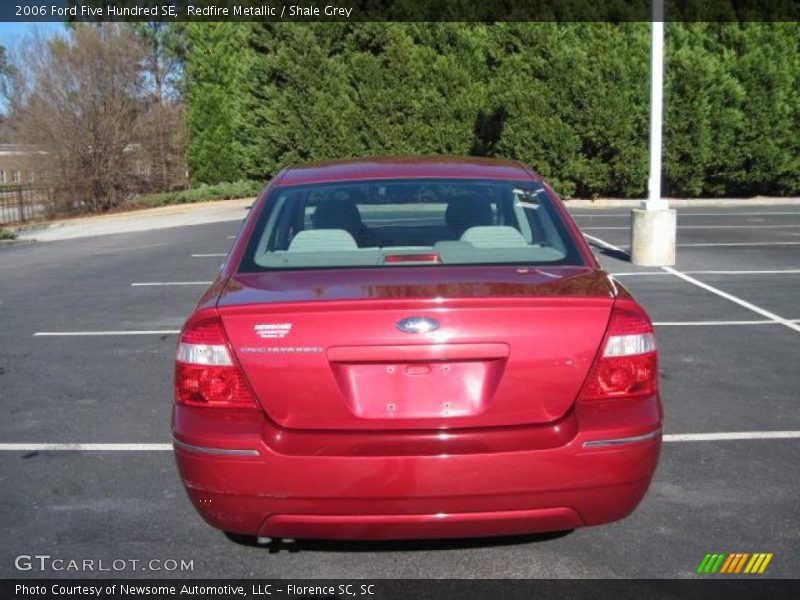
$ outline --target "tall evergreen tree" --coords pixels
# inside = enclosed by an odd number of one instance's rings
[[[251,24],[230,22],[211,23],[194,22],[186,24],[186,43],[187,51],[185,63],[186,91],[186,121],[190,136],[187,148],[187,161],[193,182],[212,183],[237,180],[244,176],[244,155],[239,135],[244,125],[242,109],[245,100],[243,82],[250,59],[248,40]]]

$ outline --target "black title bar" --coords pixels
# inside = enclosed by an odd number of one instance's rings
[[[430,580],[409,579],[371,580],[232,580],[195,579],[191,580],[110,580],[92,579],[0,580],[0,599],[71,600],[126,600],[130,598],[148,598],[152,600],[247,598],[259,600],[298,600],[312,598],[338,598],[346,600],[435,600],[476,599],[528,600],[544,598],[576,600],[631,600],[635,599],[660,600],[672,599],[695,600],[723,597],[727,600],[782,600],[800,596],[800,581],[716,577],[712,579],[662,580]]]
[[[651,0],[294,0],[194,0],[3,0],[0,4],[0,21],[99,22],[142,21],[223,21],[284,22],[291,21],[386,22],[458,21],[467,22],[521,21],[550,22],[640,22],[651,21]],[[800,16],[800,0],[664,0],[665,8],[664,20],[687,22],[736,22],[751,21],[796,22]]]

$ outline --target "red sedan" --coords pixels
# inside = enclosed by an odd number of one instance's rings
[[[227,532],[266,538],[390,539],[489,536],[564,530],[616,521],[633,511],[647,490],[659,456],[662,423],[654,330],[643,308],[601,268],[559,199],[540,177],[519,163],[476,159],[404,158],[358,160],[293,167],[279,173],[261,194],[247,218],[221,272],[182,329],[177,350],[173,431],[178,468],[193,504],[208,523]]]

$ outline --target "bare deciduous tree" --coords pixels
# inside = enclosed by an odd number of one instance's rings
[[[182,110],[180,105],[154,97],[148,69],[148,50],[132,29],[118,23],[77,24],[64,33],[45,40],[32,40],[24,53],[24,65],[20,65],[14,91],[17,102],[10,114],[16,141],[37,146],[46,153],[50,178],[59,210],[107,210],[118,205],[134,192],[164,188],[174,185],[175,178],[182,175]]]
[[[149,184],[152,189],[166,190],[186,183],[186,169],[184,157],[185,137],[182,100],[183,29],[183,23],[176,24],[160,22],[144,22],[127,24],[141,43],[143,51],[142,65],[148,110],[142,121],[140,139],[150,170]]]

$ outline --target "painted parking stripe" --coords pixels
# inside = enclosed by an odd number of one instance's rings
[[[37,332],[33,334],[36,337],[58,337],[81,336],[124,336],[147,335],[172,335],[179,334],[181,330],[128,330],[126,331],[75,331],[53,332]]]
[[[733,326],[756,325],[777,325],[781,323],[771,320],[756,320],[744,321],[741,320],[737,321],[688,321],[684,322],[680,321],[656,322],[653,322],[653,325],[662,327],[669,326]]]
[[[741,212],[719,213],[699,213],[683,212],[678,209],[678,216],[682,218],[685,217],[725,217],[748,216],[770,216],[774,215],[781,216],[796,215],[800,216],[800,211],[770,212]],[[589,214],[583,212],[582,214],[572,214],[573,217],[604,218],[630,218],[630,213]]]
[[[783,323],[772,320],[730,320],[726,321],[722,320],[720,321],[671,321],[653,322],[653,325],[660,326],[721,326],[736,326],[759,325],[779,325]],[[790,323],[800,324],[800,319],[787,319]]]
[[[687,248],[692,247],[750,247],[773,246],[789,246],[800,245],[800,241],[784,241],[780,242],[722,242],[700,243],[679,243],[675,246]],[[615,246],[615,248],[622,250],[629,249],[629,245],[625,245]],[[588,238],[595,239],[587,234],[583,234]]]
[[[762,316],[777,322],[794,331],[800,332],[800,324],[792,322],[776,314],[705,283],[671,267],[664,266],[661,269],[678,277],[694,285],[728,300]],[[584,236],[609,249],[629,255],[621,248],[598,238],[585,234]]]
[[[739,305],[765,317],[780,323],[790,329],[800,332],[800,324],[794,323],[772,312],[762,308],[756,305],[701,281],[670,267],[661,267],[665,270],[686,281]]]
[[[713,247],[717,246],[724,247],[740,247],[763,246],[785,246],[800,245],[800,241],[784,241],[780,242],[723,242],[701,243],[689,243],[677,244],[677,247]]]
[[[46,451],[83,451],[94,452],[117,451],[127,452],[144,451],[171,451],[174,446],[170,443],[0,443],[0,451],[19,452]],[[794,430],[782,431],[757,431],[668,434],[663,435],[662,440],[667,443],[698,442],[758,440],[777,440],[800,439],[800,431]]]
[[[678,225],[677,228],[679,231],[685,229],[768,229],[777,229],[800,228],[800,225],[792,224],[790,225],[784,224],[778,225]],[[580,229],[589,230],[629,230],[631,226],[584,226]]]
[[[800,439],[800,431],[792,430],[785,431],[753,431],[731,432],[692,433],[686,434],[668,434],[663,436],[663,441],[668,442],[692,442],[715,441],[756,440],[779,439]]]
[[[691,275],[749,275],[772,274],[800,274],[800,269],[778,269],[774,270],[687,270],[682,272]],[[612,273],[612,277],[645,276],[667,276],[672,274],[663,271],[641,271],[637,272],[626,272]]]
[[[800,245],[800,241],[787,241],[785,242],[754,242],[732,243],[708,243],[686,244],[677,244],[678,247],[693,247],[716,246],[767,246],[774,245],[778,246],[785,245]],[[228,253],[200,253],[198,254],[193,254],[190,256],[196,258],[219,257],[227,257]],[[631,227],[583,227],[582,229],[588,230],[603,229],[608,229],[629,230]],[[781,226],[774,227],[800,227],[800,225],[796,226]],[[698,228],[705,229],[709,227],[703,226],[698,226]],[[741,226],[749,229],[754,227],[750,226]],[[621,246],[620,248],[626,248],[629,246]]]
[[[203,286],[210,285],[212,281],[174,281],[172,282],[141,282],[131,283],[131,287],[147,287],[170,286],[197,286],[201,285]]]
[[[180,333],[179,329],[173,330],[145,330],[123,331],[74,331],[52,332],[34,332],[33,337],[81,337],[104,336],[134,336],[157,335],[176,335]],[[672,321],[654,322],[653,324],[657,326],[715,326],[758,325],[781,324],[780,322],[773,320],[756,320],[752,321]],[[795,320],[787,320],[787,322],[796,323],[800,323],[800,319]]]
[[[26,452],[35,451],[161,451],[172,450],[172,444],[152,443],[1,443],[0,450],[5,451],[22,451]]]
[[[748,275],[771,274],[800,274],[800,269],[776,269],[774,270],[690,270],[684,271],[684,273],[694,275]],[[138,282],[130,283],[132,287],[184,286],[192,286],[209,285],[213,282],[209,280],[207,281],[173,281],[151,282]],[[663,271],[640,271],[636,272],[620,272],[610,274],[615,277],[644,276],[666,276],[670,274]],[[544,273],[546,276],[551,274]],[[551,276],[558,277],[556,274]]]

